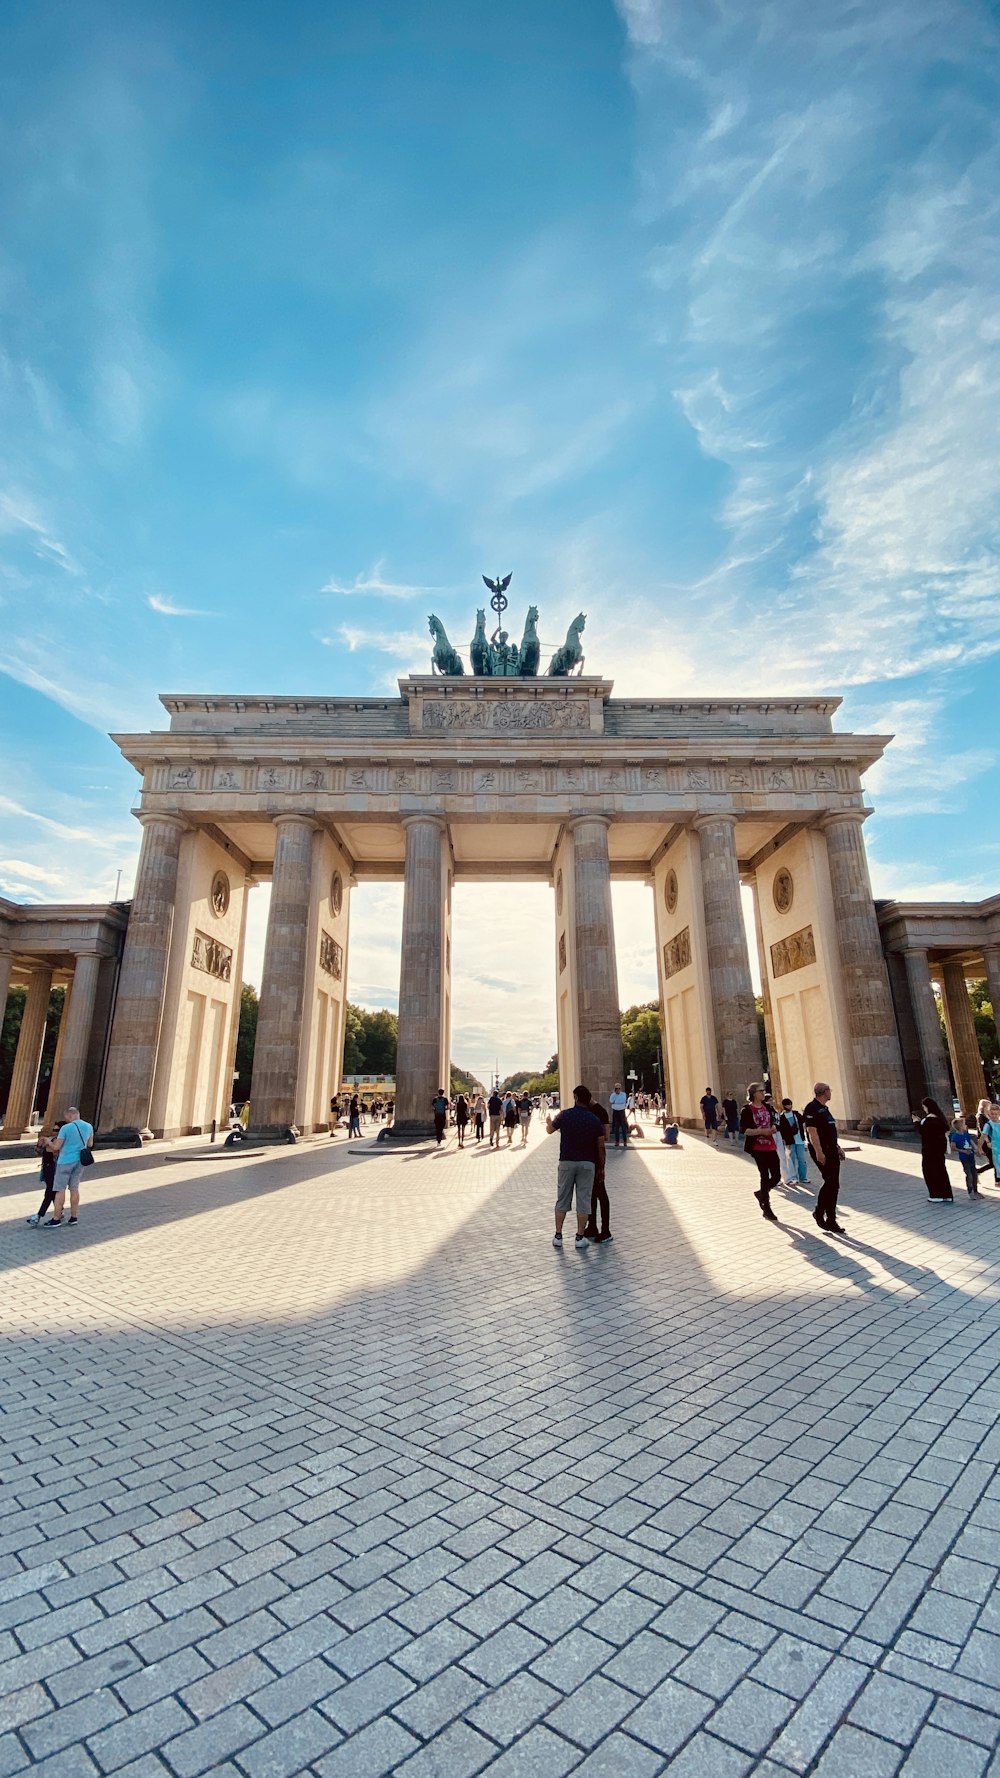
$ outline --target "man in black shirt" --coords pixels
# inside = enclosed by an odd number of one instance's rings
[[[829,1109],[831,1089],[827,1083],[817,1082],[814,1088],[814,1097],[805,1108],[803,1116],[810,1152],[821,1174],[823,1182],[813,1215],[818,1226],[826,1232],[842,1234],[847,1232],[837,1221],[837,1208],[840,1180],[840,1164],[844,1154],[838,1143],[837,1125]]]

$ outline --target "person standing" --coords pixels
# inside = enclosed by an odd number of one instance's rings
[[[532,1114],[532,1102],[530,1097],[526,1092],[522,1092],[517,1101],[517,1107],[521,1136],[521,1146],[526,1146],[528,1141],[528,1131]]]
[[[988,1100],[982,1100],[977,1115],[977,1123],[980,1134],[978,1147],[980,1153],[992,1160],[995,1184],[1000,1185],[1000,1106]]]
[[[507,1146],[512,1146],[514,1131],[518,1124],[518,1108],[517,1101],[513,1093],[508,1090],[503,1102],[503,1119],[507,1137]]]
[[[792,1100],[784,1097],[778,1126],[784,1148],[785,1164],[785,1181],[786,1185],[805,1184],[808,1180],[808,1171],[805,1128],[802,1114],[794,1109]]]
[[[587,1238],[596,1243],[610,1242],[614,1238],[610,1230],[610,1205],[606,1185],[606,1147],[610,1118],[608,1110],[600,1103],[589,1097],[584,1103],[601,1123],[604,1141],[596,1163],[591,1202],[591,1212],[585,1231]]]
[[[459,1148],[463,1148],[465,1144],[465,1134],[469,1119],[469,1105],[464,1092],[460,1091],[457,1097],[455,1107],[455,1123],[457,1131]]]
[[[838,1140],[837,1126],[829,1107],[831,1089],[828,1083],[818,1082],[814,1086],[814,1096],[804,1109],[803,1118],[809,1149],[822,1177],[822,1184],[813,1213],[814,1222],[825,1232],[843,1234],[847,1231],[836,1221],[840,1183],[840,1166],[844,1156]]]
[[[700,1102],[700,1107],[702,1114],[707,1140],[717,1144],[718,1138],[718,1123],[719,1101],[713,1092],[711,1086],[707,1086]],[[741,1113],[740,1129],[743,1130],[743,1121]],[[750,1103],[748,1088],[748,1104]],[[761,1088],[762,1096],[765,1089]]]
[[[948,1123],[944,1113],[935,1100],[926,1098],[921,1101],[922,1116],[916,1119],[921,1141],[921,1168],[929,1200],[936,1202],[954,1202],[947,1166]]]
[[[977,1141],[968,1130],[964,1116],[959,1114],[953,1118],[948,1140],[950,1149],[963,1167],[968,1195],[977,1199],[980,1195],[978,1188],[975,1155]]]
[[[476,1144],[481,1141],[484,1131],[487,1112],[486,1100],[481,1092],[476,1096],[473,1108],[473,1118]]]
[[[490,1133],[489,1140],[490,1146],[500,1147],[499,1136],[501,1121],[503,1113],[503,1101],[495,1085],[488,1101],[489,1123]]]
[[[613,1090],[609,1097],[609,1104],[611,1115],[611,1133],[613,1137],[615,1150],[619,1148],[620,1138],[622,1147],[628,1148],[628,1127],[626,1114],[627,1104],[627,1095],[621,1087],[620,1083],[616,1082]]]
[[[435,1136],[438,1147],[443,1142],[449,1106],[444,1087],[441,1086],[432,1102],[432,1108],[434,1120]]]
[[[335,1095],[331,1097],[330,1106],[330,1137],[334,1137],[339,1124],[341,1112],[339,1097]]]
[[[775,1136],[774,1112],[765,1103],[765,1090],[762,1084],[754,1083],[748,1088],[748,1097],[740,1116],[740,1129],[744,1136],[744,1149],[752,1155],[758,1169],[760,1184],[754,1195],[760,1206],[764,1219],[773,1222],[779,1221],[770,1204],[770,1191],[780,1183],[780,1167]]]
[[[349,1105],[349,1115],[348,1138],[360,1137],[361,1133],[360,1120],[360,1102],[358,1093],[353,1093]]]
[[[735,1097],[730,1090],[722,1099],[722,1112],[725,1124],[725,1135],[728,1140],[736,1140],[739,1133],[739,1124],[740,1110]]]
[[[586,1249],[590,1244],[586,1231],[592,1200],[594,1179],[597,1165],[604,1155],[604,1127],[590,1109],[590,1091],[581,1085],[574,1088],[574,1106],[546,1118],[546,1128],[549,1133],[559,1130],[560,1141],[555,1212],[555,1231],[552,1244],[559,1251],[563,1245],[562,1229],[575,1192],[577,1223],[575,1248]]]
[[[81,1118],[78,1106],[68,1107],[67,1123],[63,1124],[54,1140],[53,1147],[56,1161],[54,1181],[53,1215],[43,1226],[49,1228],[63,1227],[63,1213],[66,1194],[70,1197],[70,1213],[67,1226],[75,1226],[79,1218],[79,1183],[83,1168],[81,1157],[84,1150],[92,1151],[94,1134],[93,1126]]]
[[[43,1184],[43,1197],[38,1210],[27,1218],[27,1224],[32,1227],[42,1224],[54,1200],[56,1163],[55,1138],[58,1133],[58,1125],[51,1138],[47,1137],[40,1130],[36,1147],[41,1162],[40,1177]]]

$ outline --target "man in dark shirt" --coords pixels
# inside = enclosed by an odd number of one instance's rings
[[[585,1232],[590,1240],[598,1243],[614,1241],[610,1228],[610,1207],[606,1184],[606,1170],[603,1157],[606,1152],[606,1148],[610,1117],[607,1109],[591,1097],[586,1103],[588,1108],[601,1122],[605,1140],[603,1152],[596,1165],[591,1205],[591,1213]]]
[[[562,1231],[565,1217],[571,1206],[575,1188],[577,1221],[576,1249],[586,1249],[590,1244],[585,1231],[591,1210],[595,1172],[599,1161],[603,1164],[605,1152],[604,1131],[600,1121],[589,1109],[591,1094],[585,1086],[574,1087],[574,1106],[546,1118],[546,1128],[549,1133],[560,1131],[560,1149],[553,1246],[561,1251],[563,1243]]]
[[[489,1145],[500,1147],[499,1136],[501,1119],[503,1112],[503,1100],[495,1086],[488,1100],[489,1126]]]
[[[700,1107],[703,1117],[706,1134],[709,1141],[717,1143],[718,1137],[718,1118],[719,1102],[709,1085],[705,1090],[700,1102]]]
[[[814,1087],[814,1097],[804,1109],[803,1116],[810,1152],[821,1174],[823,1182],[813,1215],[818,1226],[826,1232],[842,1234],[847,1232],[837,1221],[837,1209],[840,1179],[840,1164],[844,1154],[838,1143],[837,1125],[829,1109],[831,1089],[827,1083],[817,1082]]]

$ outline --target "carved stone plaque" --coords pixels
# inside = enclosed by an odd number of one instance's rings
[[[567,962],[566,933],[561,933],[559,937],[558,952],[560,975],[566,968]]]
[[[220,870],[215,873],[212,884],[210,897],[213,913],[218,917],[223,917],[229,909],[231,896],[230,882],[225,872]]]
[[[690,929],[686,927],[663,946],[664,978],[669,978],[689,965],[691,961]]]
[[[772,972],[775,979],[815,962],[816,954],[813,930],[810,925],[771,945]]]
[[[563,906],[563,874],[561,868],[557,873],[555,894],[557,915],[561,915]]]
[[[425,730],[442,731],[465,729],[495,732],[539,731],[566,732],[589,728],[589,708],[584,700],[553,702],[517,699],[477,700],[449,698],[444,700],[423,703],[422,725]]]
[[[343,903],[343,880],[340,872],[334,872],[331,880],[330,895],[330,904],[332,913],[335,917],[340,914]]]
[[[775,907],[778,912],[783,914],[788,912],[792,906],[794,895],[794,880],[788,868],[781,868],[776,874],[773,881],[773,898]]]
[[[320,967],[338,981],[342,979],[343,973],[343,950],[341,946],[332,936],[324,930],[320,936]]]
[[[231,949],[208,935],[196,930],[194,935],[191,958],[191,966],[225,982],[229,982],[231,978],[233,953]]]
[[[668,871],[664,881],[664,899],[667,912],[672,915],[676,911],[679,893],[677,876],[675,871],[672,867]]]

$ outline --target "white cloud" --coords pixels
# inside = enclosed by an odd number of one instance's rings
[[[155,594],[147,595],[146,602],[149,608],[159,614],[175,617],[210,617],[218,614],[205,609],[183,607],[176,604],[166,597]]]
[[[0,536],[27,532],[36,554],[60,567],[68,575],[82,576],[83,570],[36,503],[23,491],[10,488],[0,493]]]
[[[427,594],[439,594],[450,589],[415,583],[397,582],[386,580],[383,575],[384,561],[380,560],[366,573],[359,574],[352,582],[344,582],[333,577],[320,589],[321,593],[331,593],[344,596],[373,596],[404,600],[408,600]]]
[[[333,635],[319,637],[324,646],[335,648],[346,647],[351,654],[365,649],[388,655],[399,662],[409,665],[419,660],[424,662],[423,670],[429,670],[429,655],[432,645],[429,635],[422,632],[397,633],[386,629],[369,629],[342,623]]]

